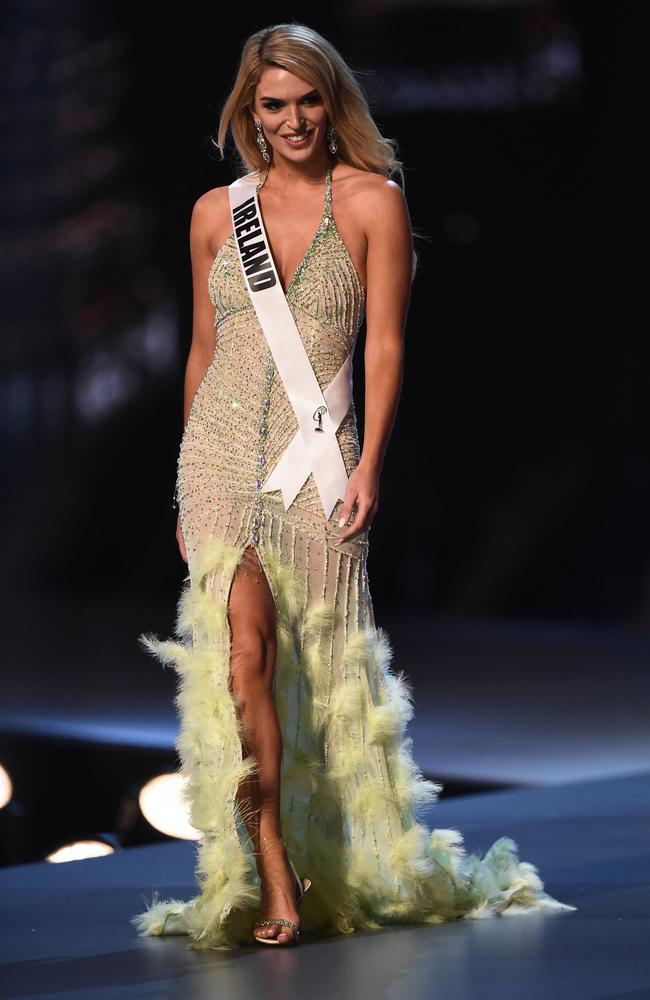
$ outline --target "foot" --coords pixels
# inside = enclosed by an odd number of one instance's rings
[[[297,884],[289,864],[285,846],[280,839],[269,839],[264,841],[258,864],[261,881],[261,903],[259,919],[285,918],[299,924],[298,898],[299,892]],[[277,938],[278,944],[292,944],[297,933],[294,929],[281,924],[274,924],[254,928],[255,937]]]

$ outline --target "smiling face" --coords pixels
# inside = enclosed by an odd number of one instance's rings
[[[304,161],[312,157],[325,155],[328,118],[323,99],[315,88],[308,82],[280,67],[266,67],[256,88],[254,104],[251,110],[254,121],[261,121],[263,134],[268,146],[272,147],[271,157],[280,156],[295,162]],[[297,136],[295,141],[290,136]]]

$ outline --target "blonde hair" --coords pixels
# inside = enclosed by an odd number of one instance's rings
[[[217,136],[213,140],[223,159],[227,132],[229,127],[244,171],[266,170],[268,165],[263,158],[256,140],[255,124],[249,110],[254,102],[255,89],[265,68],[269,66],[280,67],[311,83],[322,97],[330,124],[337,132],[337,159],[357,168],[389,176],[399,174],[402,189],[404,189],[404,178],[401,161],[396,157],[397,143],[382,136],[372,117],[366,96],[354,73],[331,43],[313,29],[300,23],[283,23],[266,27],[251,35],[245,42],[233,87],[222,108]]]

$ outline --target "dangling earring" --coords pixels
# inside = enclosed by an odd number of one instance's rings
[[[265,138],[262,132],[262,125],[261,121],[256,121],[255,125],[257,132],[256,140],[261,152],[263,158],[266,163],[270,163],[270,155],[269,155]]]
[[[336,154],[338,146],[336,141],[337,137],[337,134],[334,128],[330,126],[327,131],[328,145],[329,150],[332,155]]]

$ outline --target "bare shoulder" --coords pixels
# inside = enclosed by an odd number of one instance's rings
[[[195,202],[192,210],[190,228],[190,238],[192,243],[205,246],[211,254],[215,255],[217,251],[225,241],[232,227],[228,191],[228,185],[222,185],[211,189],[199,196]]]
[[[340,187],[341,196],[349,205],[350,213],[354,215],[357,223],[367,232],[372,229],[379,219],[388,224],[408,220],[408,210],[405,197],[401,187],[394,181],[381,174],[353,167],[343,163],[336,174]]]
[[[393,181],[382,174],[354,167],[348,164],[340,163],[332,175],[339,183],[349,189],[351,193],[361,196],[377,196],[382,197],[382,191],[395,189],[401,193],[401,188]]]

